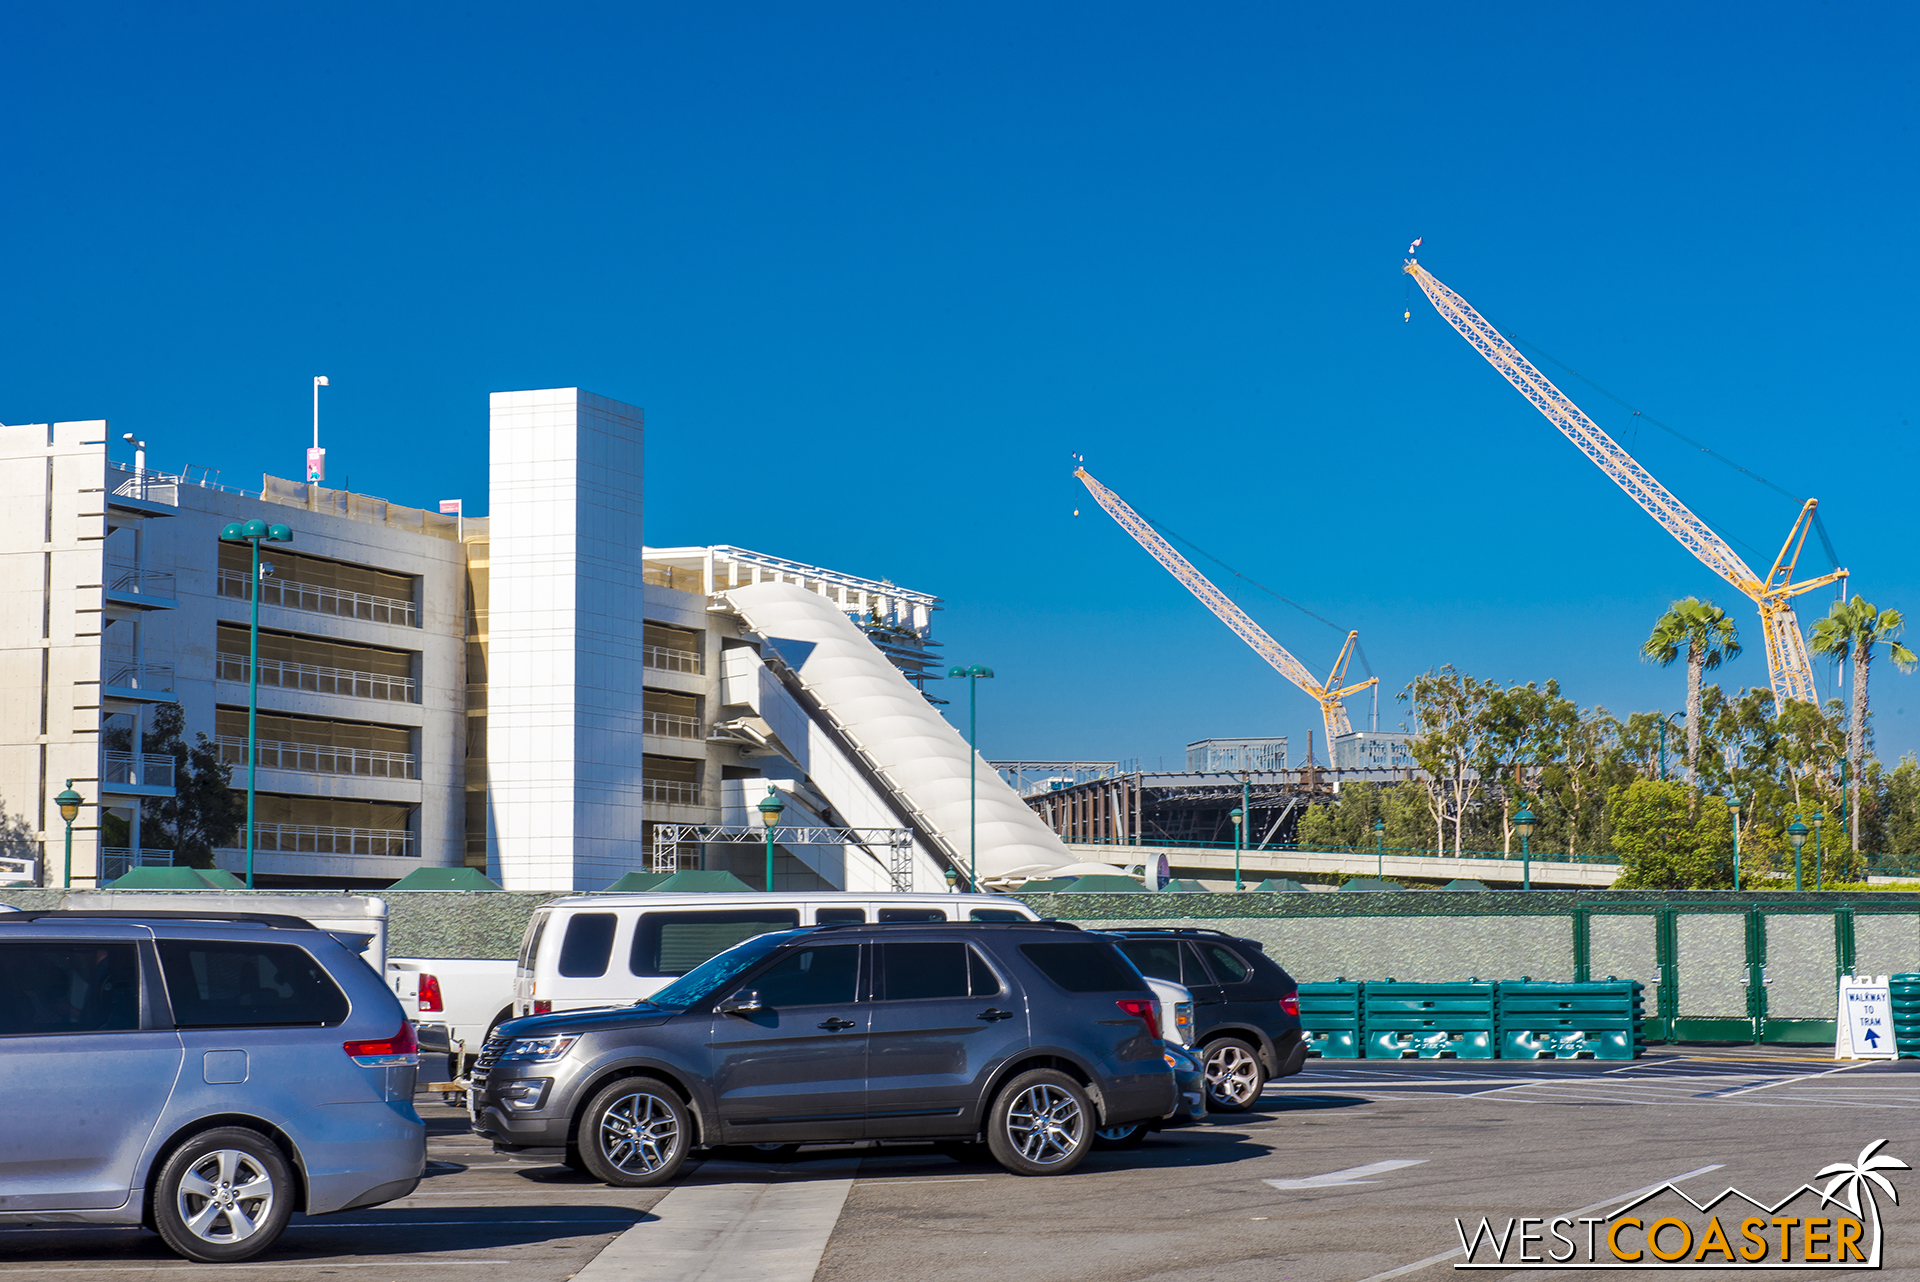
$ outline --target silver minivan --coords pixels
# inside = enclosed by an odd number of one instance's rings
[[[377,1205],[412,1193],[425,1169],[425,1127],[412,1105],[418,1059],[412,1028],[383,980],[359,955],[364,936],[340,937],[297,918],[263,913],[55,912],[0,913],[0,1068],[19,1096],[0,1128],[0,1223],[59,1221],[146,1225],[182,1256],[207,1263],[245,1260],[272,1246],[296,1210],[313,1215]]]

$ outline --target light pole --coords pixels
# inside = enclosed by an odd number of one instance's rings
[[[1824,818],[1823,812],[1817,811],[1811,816],[1816,852],[1816,891],[1823,889],[1823,874],[1821,840],[1821,828]]]
[[[765,832],[765,878],[767,892],[773,891],[774,869],[774,841],[775,833],[784,805],[776,788],[770,783],[767,794],[758,804],[758,809]]]
[[[1376,840],[1376,881],[1383,881],[1383,846],[1385,826],[1383,819],[1376,819],[1373,829]]]
[[[977,679],[992,679],[995,674],[991,668],[976,664],[964,667],[956,666],[950,668],[948,678],[967,678],[969,691],[969,723],[968,744],[977,759]],[[977,869],[977,786],[979,762],[975,759],[969,762],[969,866],[968,879],[970,892],[978,892]]]
[[[1667,777],[1666,764],[1666,733],[1669,722],[1676,720],[1684,724],[1685,718],[1684,714],[1667,714],[1662,716],[1659,725],[1659,777],[1661,781],[1665,781]]]
[[[1235,848],[1234,868],[1235,872],[1235,891],[1244,889],[1241,871],[1241,857],[1243,833],[1244,813],[1242,809],[1236,808],[1229,813],[1234,826]]]
[[[1733,826],[1734,858],[1734,889],[1738,892],[1741,888],[1740,846],[1739,831],[1740,818],[1739,813],[1740,800],[1736,794],[1730,792],[1727,796],[1726,800]]]
[[[255,794],[257,751],[259,601],[261,580],[260,543],[264,541],[283,543],[292,541],[292,530],[285,524],[269,524],[257,518],[243,523],[230,523],[220,532],[221,541],[248,543],[251,549],[252,568],[250,582],[251,612],[249,664],[249,707],[247,740],[246,871],[245,885],[251,890],[254,886],[255,844]]]
[[[1796,816],[1794,822],[1787,828],[1787,835],[1795,853],[1795,889],[1797,893],[1803,890],[1802,877],[1802,849],[1807,838],[1809,830],[1801,820],[1801,816]]]
[[[85,799],[72,786],[73,781],[68,779],[65,789],[54,798],[60,814],[65,822],[65,861],[63,875],[63,888],[71,888],[72,836],[72,826]],[[97,861],[95,879],[96,890],[100,885],[99,869]]]
[[[1536,824],[1536,819],[1532,812],[1523,804],[1521,808],[1513,817],[1513,827],[1521,838],[1523,847],[1523,890],[1530,890],[1530,836]]]
[[[307,480],[309,484],[319,484],[325,480],[324,452],[319,445],[319,389],[323,386],[330,386],[329,379],[325,376],[315,376],[313,380],[313,443],[307,457]]]

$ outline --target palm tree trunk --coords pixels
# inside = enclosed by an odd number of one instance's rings
[[[1699,785],[1698,761],[1701,738],[1700,724],[1702,700],[1702,684],[1705,656],[1699,642],[1695,641],[1690,647],[1688,661],[1687,724],[1687,760],[1689,785],[1697,789]]]
[[[1869,643],[1857,642],[1854,649],[1854,683],[1849,731],[1850,772],[1852,788],[1850,829],[1852,851],[1857,855],[1860,850],[1860,801],[1863,784],[1864,741],[1868,711],[1868,678],[1871,652]]]

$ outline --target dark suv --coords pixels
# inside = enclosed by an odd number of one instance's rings
[[[1264,953],[1261,942],[1204,928],[1142,928],[1103,931],[1121,938],[1120,949],[1146,975],[1182,984],[1194,993],[1194,1025],[1192,1043],[1204,1062],[1212,1111],[1237,1112],[1252,1107],[1269,1079],[1298,1074],[1309,1050],[1301,1032],[1296,982]]]
[[[507,1022],[489,1037],[472,1074],[469,1101],[474,1130],[501,1151],[557,1157],[613,1185],[650,1186],[671,1180],[694,1148],[876,1139],[985,1142],[996,1160],[1014,1174],[1064,1174],[1083,1159],[1096,1130],[1169,1115],[1179,1103],[1156,1027],[1154,994],[1112,941],[1063,923],[915,923],[834,926],[769,933],[741,943],[632,1006],[538,1016]]]

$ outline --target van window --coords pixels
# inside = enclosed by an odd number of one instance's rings
[[[764,933],[797,928],[800,924],[799,909],[753,908],[648,912],[641,916],[635,930],[629,961],[630,973],[644,977],[682,975],[738,943]]]
[[[881,908],[878,914],[878,921],[883,923],[896,922],[942,922],[947,920],[944,911],[938,908]]]
[[[864,923],[866,919],[865,910],[860,908],[820,908],[815,911],[815,925],[830,925]]]
[[[1139,991],[1145,983],[1111,944],[1087,942],[1021,944],[1020,951],[1049,979],[1066,991],[1078,993],[1096,992]]]
[[[572,978],[600,977],[606,973],[617,921],[614,913],[575,913],[569,919],[558,962],[558,974]]]
[[[538,947],[550,915],[549,913],[542,911],[534,914],[531,919],[524,939],[519,961],[519,969],[523,971],[532,971],[538,952]]]
[[[349,1001],[322,966],[306,951],[293,945],[222,941],[156,940],[176,1026],[183,1028],[220,1028],[325,1025],[342,1022],[349,1013]]]
[[[132,1030],[138,1028],[139,980],[134,942],[72,943],[41,942],[0,944],[0,1036],[43,1033],[77,1033]]]
[[[1031,918],[1019,912],[1005,909],[995,909],[975,908],[970,911],[969,920],[976,922],[1022,922],[1031,920]]]

